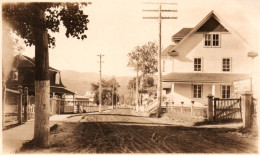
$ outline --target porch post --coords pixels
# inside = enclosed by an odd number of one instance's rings
[[[174,96],[174,88],[175,84],[173,83],[172,82],[171,89],[171,112],[173,112]]]
[[[213,97],[215,97],[211,94],[210,94],[206,97],[208,97],[208,116],[207,116],[209,121],[212,122],[213,122]]]
[[[212,84],[212,95],[215,96],[215,84]]]
[[[243,124],[243,128],[246,128],[251,127],[252,123],[252,112],[253,114],[252,107],[253,106],[252,99],[252,92],[244,92],[242,95],[242,114]]]
[[[194,110],[194,105],[195,101],[191,101],[191,116],[193,116]]]
[[[174,91],[175,87],[174,89],[175,85],[176,84],[172,83],[171,88],[171,94],[172,102],[174,102]]]

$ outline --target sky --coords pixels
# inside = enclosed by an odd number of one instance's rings
[[[143,4],[148,0],[91,0],[92,4],[87,6],[85,11],[89,16],[88,30],[86,33],[88,38],[83,41],[71,38],[66,38],[65,33],[65,29],[62,27],[60,33],[55,33],[56,41],[56,47],[53,49],[49,49],[50,59],[50,66],[60,70],[73,70],[81,72],[99,72],[99,59],[98,54],[103,54],[102,62],[102,74],[118,76],[124,76],[135,75],[134,71],[127,66],[128,60],[127,54],[133,50],[136,46],[140,46],[150,41],[156,41],[158,44],[159,34],[159,24],[157,19],[149,20],[141,18],[144,16],[158,16],[158,14],[150,12],[143,12],[142,9],[157,9],[159,5],[149,4]],[[163,16],[175,16],[179,19],[162,20],[162,49],[171,44],[171,36],[184,27],[194,27],[212,10],[216,11],[219,16],[246,39],[254,48],[259,53],[260,32],[259,28],[260,20],[260,0],[201,0],[175,0],[169,1],[164,0],[163,2],[174,2],[178,5],[163,5],[162,9],[177,9],[178,12],[163,14]],[[23,54],[34,58],[34,47],[26,47]]]

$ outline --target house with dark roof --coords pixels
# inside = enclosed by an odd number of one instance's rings
[[[219,98],[236,98],[243,91],[251,91],[251,77],[253,61],[251,57],[249,57],[250,51],[254,50],[249,43],[213,11],[212,11],[193,28],[184,28],[182,29],[172,36],[173,44],[170,45],[162,51],[162,72],[163,76],[162,78],[163,94],[170,100],[174,102],[174,104],[179,104],[182,102],[189,104],[193,101],[198,105],[207,105],[207,96],[211,94]]]
[[[24,55],[16,55],[14,59],[12,70],[10,73],[6,82],[6,87],[10,89],[17,90],[17,89],[20,84],[23,88],[27,87],[29,95],[34,95],[35,93],[35,88],[34,81],[35,83],[34,77],[35,79],[34,73],[35,67],[35,63],[34,59]],[[61,98],[66,94],[70,94],[74,95],[75,93],[67,89],[66,88],[63,84],[61,80],[61,78],[60,71],[54,68],[50,67],[49,66],[50,84],[50,96],[52,97],[53,95],[57,96]]]

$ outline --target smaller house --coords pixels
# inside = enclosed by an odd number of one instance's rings
[[[88,98],[90,103],[94,103],[94,99],[95,93],[91,91],[86,91],[85,95],[84,96]]]
[[[10,89],[16,90],[20,84],[23,88],[27,87],[29,95],[35,96],[35,87],[34,83],[35,73],[34,75],[35,67],[35,61],[34,59],[24,55],[18,55],[16,56],[15,56],[12,68],[12,70],[10,73],[6,82],[6,87]],[[65,94],[69,94],[74,95],[75,93],[67,89],[63,84],[61,80],[60,71],[51,67],[49,67],[50,83],[50,96],[53,97],[55,96],[59,98],[63,98]]]

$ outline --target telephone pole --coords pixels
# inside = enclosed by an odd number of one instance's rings
[[[162,19],[177,19],[177,17],[170,17],[162,16],[162,12],[177,12],[177,10],[167,9],[162,9],[162,5],[177,5],[177,3],[172,3],[148,2],[144,2],[144,4],[152,4],[159,5],[159,9],[157,10],[144,10],[142,11],[153,12],[158,12],[159,14],[159,16],[157,17],[143,17],[143,19],[158,19],[159,23],[159,40],[158,57],[158,79],[157,90],[157,94],[158,106],[156,115],[159,119],[161,111],[162,95],[162,79],[161,62],[161,23]]]
[[[112,109],[114,109],[114,75],[113,78],[112,83],[113,81],[112,85],[113,83],[112,94]]]
[[[102,96],[101,98],[102,93],[102,89],[101,86],[102,88],[101,81],[102,78],[101,77],[102,75],[102,71],[101,73],[102,69],[102,65],[101,65],[103,61],[102,60],[102,56],[105,56],[101,54],[98,54],[100,55],[96,55],[100,57],[100,62],[99,60],[100,64],[100,72],[99,70],[100,74],[99,87],[99,112],[103,111],[102,110]]]

